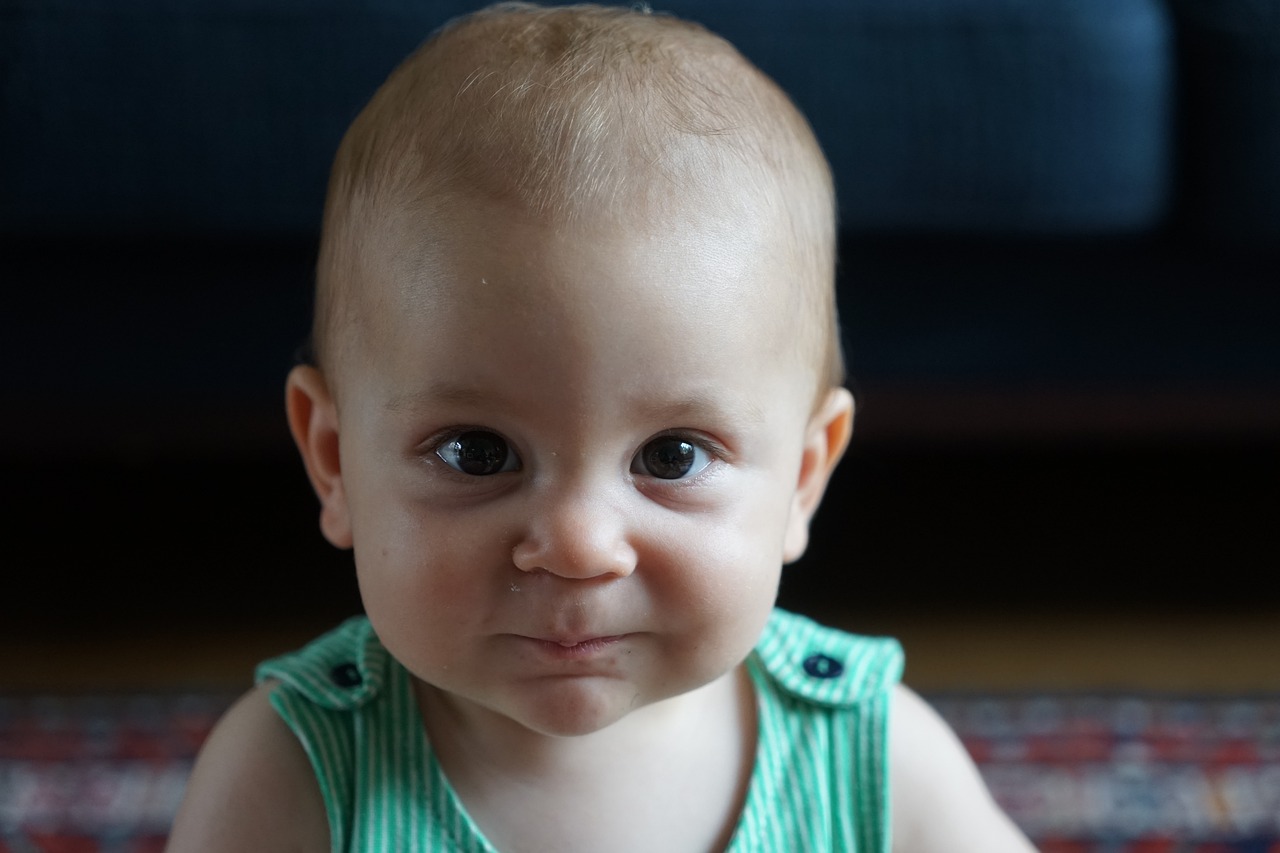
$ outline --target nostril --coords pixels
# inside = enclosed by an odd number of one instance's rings
[[[631,549],[623,543],[616,543],[610,547],[595,547],[579,542],[577,547],[550,548],[540,547],[531,541],[515,545],[512,550],[512,563],[519,570],[528,574],[544,573],[565,578],[588,579],[609,576],[624,577],[630,575],[635,567],[635,556]]]
[[[528,542],[521,542],[512,548],[512,562],[520,571],[530,572],[541,568],[540,563],[545,561],[538,556],[538,549]]]

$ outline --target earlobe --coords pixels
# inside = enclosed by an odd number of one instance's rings
[[[784,544],[784,562],[789,563],[799,559],[807,548],[810,523],[819,506],[833,470],[847,448],[852,432],[854,413],[853,397],[847,389],[840,387],[831,390],[808,424],[800,471],[790,513]]]
[[[317,368],[307,365],[299,365],[290,372],[286,385],[286,409],[290,430],[302,457],[307,474],[321,504],[320,525],[323,535],[337,548],[350,548],[352,544],[349,512],[343,485],[339,447],[339,434],[336,407],[324,376]]]

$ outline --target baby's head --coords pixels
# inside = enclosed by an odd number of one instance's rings
[[[678,239],[690,216],[713,215],[727,228],[755,235],[761,251],[784,256],[788,275],[770,283],[779,323],[787,325],[787,346],[814,364],[817,392],[842,383],[843,371],[834,300],[834,198],[828,166],[806,121],[781,90],[722,39],[682,19],[625,8],[589,6],[553,8],[506,2],[450,23],[394,71],[347,133],[333,167],[320,257],[313,342],[320,365],[333,374],[378,327],[376,292],[390,280],[433,287],[429,270],[437,232],[461,209],[482,201],[517,216],[566,228],[584,225]]]
[[[315,335],[318,365],[295,368],[287,390],[290,424],[321,502],[321,528],[333,544],[353,548],[363,602],[381,641],[430,693],[423,707],[465,706],[495,711],[539,732],[566,735],[596,731],[647,705],[697,690],[735,670],[756,642],[774,604],[782,565],[804,552],[810,519],[850,432],[851,398],[842,388],[833,292],[833,204],[829,171],[806,123],[784,95],[725,42],[688,23],[629,10],[502,5],[449,25],[396,71],[353,125],[337,156],[324,226]]]

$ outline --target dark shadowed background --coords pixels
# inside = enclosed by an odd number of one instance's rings
[[[840,301],[860,416],[851,453],[834,480],[808,555],[785,575],[782,602],[801,611],[858,613],[1081,609],[1258,611],[1275,609],[1280,462],[1280,4],[1242,0],[855,0],[679,0],[664,7],[721,31],[788,89],[810,117],[836,171],[841,207]],[[284,427],[282,382],[308,326],[312,267],[327,167],[343,129],[393,65],[438,24],[475,3],[391,0],[0,0],[0,396],[0,478],[8,588],[0,600],[0,630],[7,642],[179,628],[218,633],[265,622],[321,626],[359,609],[349,558],[319,538],[316,506]]]

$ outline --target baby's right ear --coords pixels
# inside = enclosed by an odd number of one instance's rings
[[[341,474],[338,421],[336,407],[323,374],[311,365],[298,365],[291,370],[286,383],[286,411],[291,432],[302,456],[308,476],[321,504],[320,527],[323,534],[336,548],[352,548],[350,517]]]

